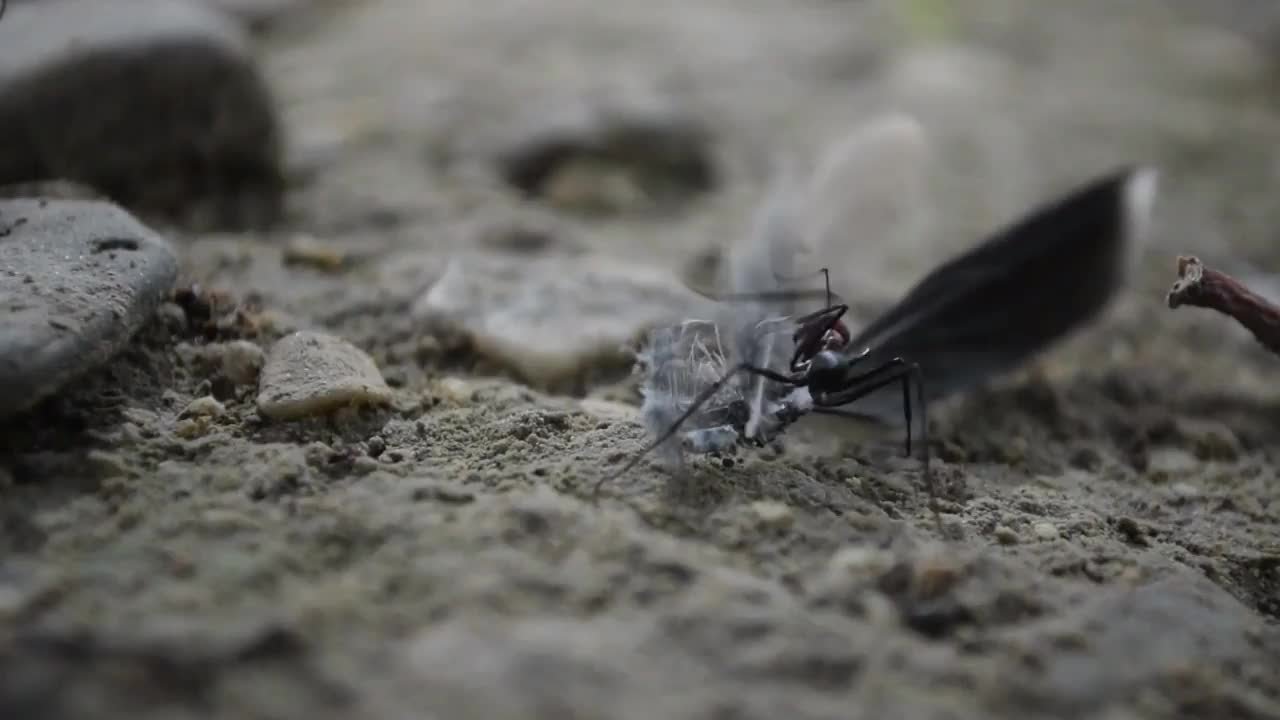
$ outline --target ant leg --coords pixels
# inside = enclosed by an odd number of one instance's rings
[[[913,409],[910,388],[915,384],[921,411],[921,434],[927,456],[927,410],[924,403],[922,374],[917,364],[907,362],[900,358],[895,358],[864,374],[851,378],[845,388],[823,396],[822,402],[829,407],[850,404],[894,382],[900,382],[902,386],[904,419],[906,424],[905,454],[911,455]]]
[[[821,404],[828,407],[850,404],[894,383],[902,383],[904,402],[904,412],[907,428],[906,453],[910,456],[912,411],[910,399],[910,383],[914,373],[918,373],[918,369],[914,370],[915,365],[909,365],[900,358],[895,358],[867,372],[849,379],[844,387],[832,393],[824,393],[819,396]],[[819,402],[819,397],[815,397],[815,403]]]
[[[930,467],[930,461],[928,423],[926,396],[924,388],[923,374],[918,364],[910,363],[911,377],[915,381],[917,399],[921,412],[921,443],[923,447],[923,472],[930,498],[930,508],[939,531],[945,538],[945,532],[937,502],[937,493]]]
[[[930,500],[930,507],[938,527],[942,530],[942,523],[937,504],[937,495],[931,472],[928,442],[928,417],[921,368],[916,364],[907,362],[901,358],[895,358],[868,372],[851,379],[844,388],[830,394],[823,394],[813,399],[830,408],[852,403],[896,382],[903,383],[904,413],[908,426],[908,445],[909,449],[912,413],[909,390],[911,383],[915,383],[917,400],[921,411],[921,436],[923,451],[922,468]]]
[[[911,454],[912,424],[912,413],[911,382],[912,374],[903,375],[902,384],[903,408],[904,418],[906,426],[905,453],[909,458]]]
[[[675,420],[670,427],[633,457],[616,475],[615,479],[622,476],[638,463],[648,453],[671,438],[679,429],[679,427],[736,375],[741,372],[746,372],[779,382],[798,387],[805,385],[807,382],[763,368],[759,368],[746,363],[740,363],[713,384],[705,389],[695,397],[688,409]],[[593,488],[593,496],[597,495],[606,478],[602,477]]]

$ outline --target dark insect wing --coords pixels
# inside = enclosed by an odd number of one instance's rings
[[[997,373],[1008,371],[1095,318],[1108,304],[1124,280],[1136,246],[1144,237],[1156,190],[1157,175],[1151,168],[1128,168],[1093,181],[1036,210],[987,238],[982,244],[933,270],[890,309],[852,338],[850,348],[872,348],[867,362],[872,365],[900,356],[921,366],[928,398],[935,399],[970,387]],[[857,410],[888,417],[896,412],[901,400],[887,391],[859,402]]]

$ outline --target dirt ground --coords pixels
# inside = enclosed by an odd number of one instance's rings
[[[1278,180],[1280,56],[1260,38],[1159,1],[1054,3],[974,0],[963,14],[944,3],[724,0],[488,2],[368,0],[306,9],[263,41],[262,58],[290,130],[290,227],[268,236],[170,234],[183,259],[184,279],[246,308],[215,328],[196,301],[164,313],[119,360],[0,433],[0,716],[19,718],[1200,718],[1280,718],[1280,421],[1279,362],[1223,317],[1163,305],[1178,254],[1193,253],[1266,289],[1280,270]],[[916,465],[899,459],[898,439],[849,434],[829,423],[808,435],[840,439],[836,453],[803,444],[695,462],[683,483],[645,464],[592,500],[589,489],[641,446],[638,401],[626,358],[603,359],[566,384],[525,381],[472,344],[425,326],[410,310],[459,247],[532,261],[599,256],[702,280],[762,198],[776,152],[809,153],[862,118],[891,108],[913,112],[931,134],[934,233],[909,252],[859,237],[859,267],[902,289],[940,259],[1071,184],[1122,165],[1148,162],[1162,171],[1153,232],[1136,278],[1104,319],[1017,375],[935,408],[930,421],[947,536],[932,524]],[[689,202],[652,211],[558,212],[548,235],[475,232],[479,221],[551,210],[505,185],[492,156],[499,139],[592,92],[660,93],[705,122],[716,172],[708,187],[681,187]],[[366,350],[396,391],[392,407],[284,423],[258,417],[254,388],[225,388],[189,358],[191,346],[238,337],[263,346],[293,327],[326,330]],[[285,246],[303,232],[350,258],[335,269],[285,261]],[[205,421],[184,412],[194,398],[219,396],[227,415]],[[843,295],[873,305],[888,291],[847,283]],[[575,318],[530,316],[554,329]],[[496,284],[477,301],[504,302]]]

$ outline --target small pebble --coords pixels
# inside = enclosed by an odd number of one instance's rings
[[[1161,473],[1167,475],[1194,471],[1199,466],[1199,462],[1193,454],[1180,448],[1159,448],[1149,451],[1148,469],[1153,473]]]
[[[883,593],[875,591],[870,591],[865,593],[861,600],[866,621],[874,625],[887,628],[896,626],[899,621],[900,614],[893,601]]]
[[[375,435],[370,438],[367,442],[367,452],[370,457],[377,458],[386,450],[386,444],[382,437]]]
[[[18,614],[27,604],[29,600],[28,594],[23,592],[17,587],[4,585],[0,585],[0,619],[9,622],[17,618]]]
[[[1047,541],[1057,539],[1061,536],[1056,526],[1051,523],[1045,522],[1038,522],[1033,525],[1033,531],[1038,539]]]
[[[352,465],[352,469],[353,473],[359,476],[366,475],[379,468],[379,464],[377,460],[373,458],[365,456],[354,458]]]
[[[765,525],[776,528],[788,528],[794,523],[794,515],[790,507],[781,503],[770,501],[757,501],[752,504],[751,508],[759,520]]]
[[[195,417],[179,420],[174,427],[174,433],[177,437],[188,440],[192,440],[200,437],[206,434],[208,430],[208,423],[206,418],[202,417]]]
[[[393,395],[372,359],[361,350],[343,339],[314,331],[298,331],[283,338],[274,345],[267,357],[259,379],[258,411],[265,417],[277,420],[290,420],[322,414],[357,405],[387,405]]]
[[[220,417],[226,414],[225,406],[220,402],[211,396],[206,395],[195,399],[188,404],[182,413],[183,417]]]
[[[1008,545],[1017,544],[1019,539],[1017,533],[1010,527],[1002,525],[994,528],[994,536],[1001,544]]]
[[[476,388],[473,384],[464,379],[455,377],[448,377],[438,381],[437,390],[441,396],[451,402],[464,405],[469,403]]]
[[[118,477],[127,475],[127,464],[122,454],[99,449],[91,449],[87,454],[86,459],[89,467],[97,474],[103,477]],[[1,487],[4,482],[0,482]]]
[[[1129,543],[1143,547],[1147,547],[1149,543],[1142,528],[1133,518],[1121,517],[1116,521],[1116,529]]]
[[[962,570],[958,559],[939,550],[923,554],[913,563],[913,589],[921,598],[937,598],[950,590],[960,581]]]
[[[283,251],[283,261],[286,266],[293,265],[302,265],[326,272],[336,272],[343,269],[347,261],[346,255],[338,249],[323,243],[309,235],[298,235],[289,241]]]
[[[876,548],[865,546],[853,546],[840,549],[832,555],[828,563],[828,568],[832,573],[851,577],[873,578],[878,577],[889,571],[894,565],[894,557],[890,552]]]
[[[265,361],[265,354],[260,347],[246,340],[236,340],[223,344],[222,365],[223,375],[238,386],[250,385],[256,382]]]

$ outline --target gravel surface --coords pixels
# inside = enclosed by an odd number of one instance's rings
[[[285,130],[287,194],[275,228],[251,232],[163,226],[181,266],[174,294],[113,358],[0,428],[0,716],[19,718],[1019,718],[1280,718],[1280,425],[1277,362],[1243,330],[1210,313],[1164,306],[1180,253],[1244,277],[1278,272],[1275,145],[1280,141],[1275,38],[1247,14],[1180,14],[1160,0],[942,3],[725,0],[631,3],[368,0],[277,4],[251,38]],[[709,284],[728,245],[745,234],[782,158],[804,164],[859,122],[888,111],[912,113],[927,131],[919,231],[888,243],[859,223],[832,283],[863,314],[882,308],[931,267],[1042,201],[1120,165],[1151,164],[1162,173],[1151,234],[1131,283],[1093,326],[990,386],[931,408],[931,436],[945,529],[934,525],[916,463],[901,459],[901,437],[816,417],[774,447],[691,461],[683,480],[650,463],[611,478],[645,440],[627,345],[651,324],[700,302],[684,286]]]

